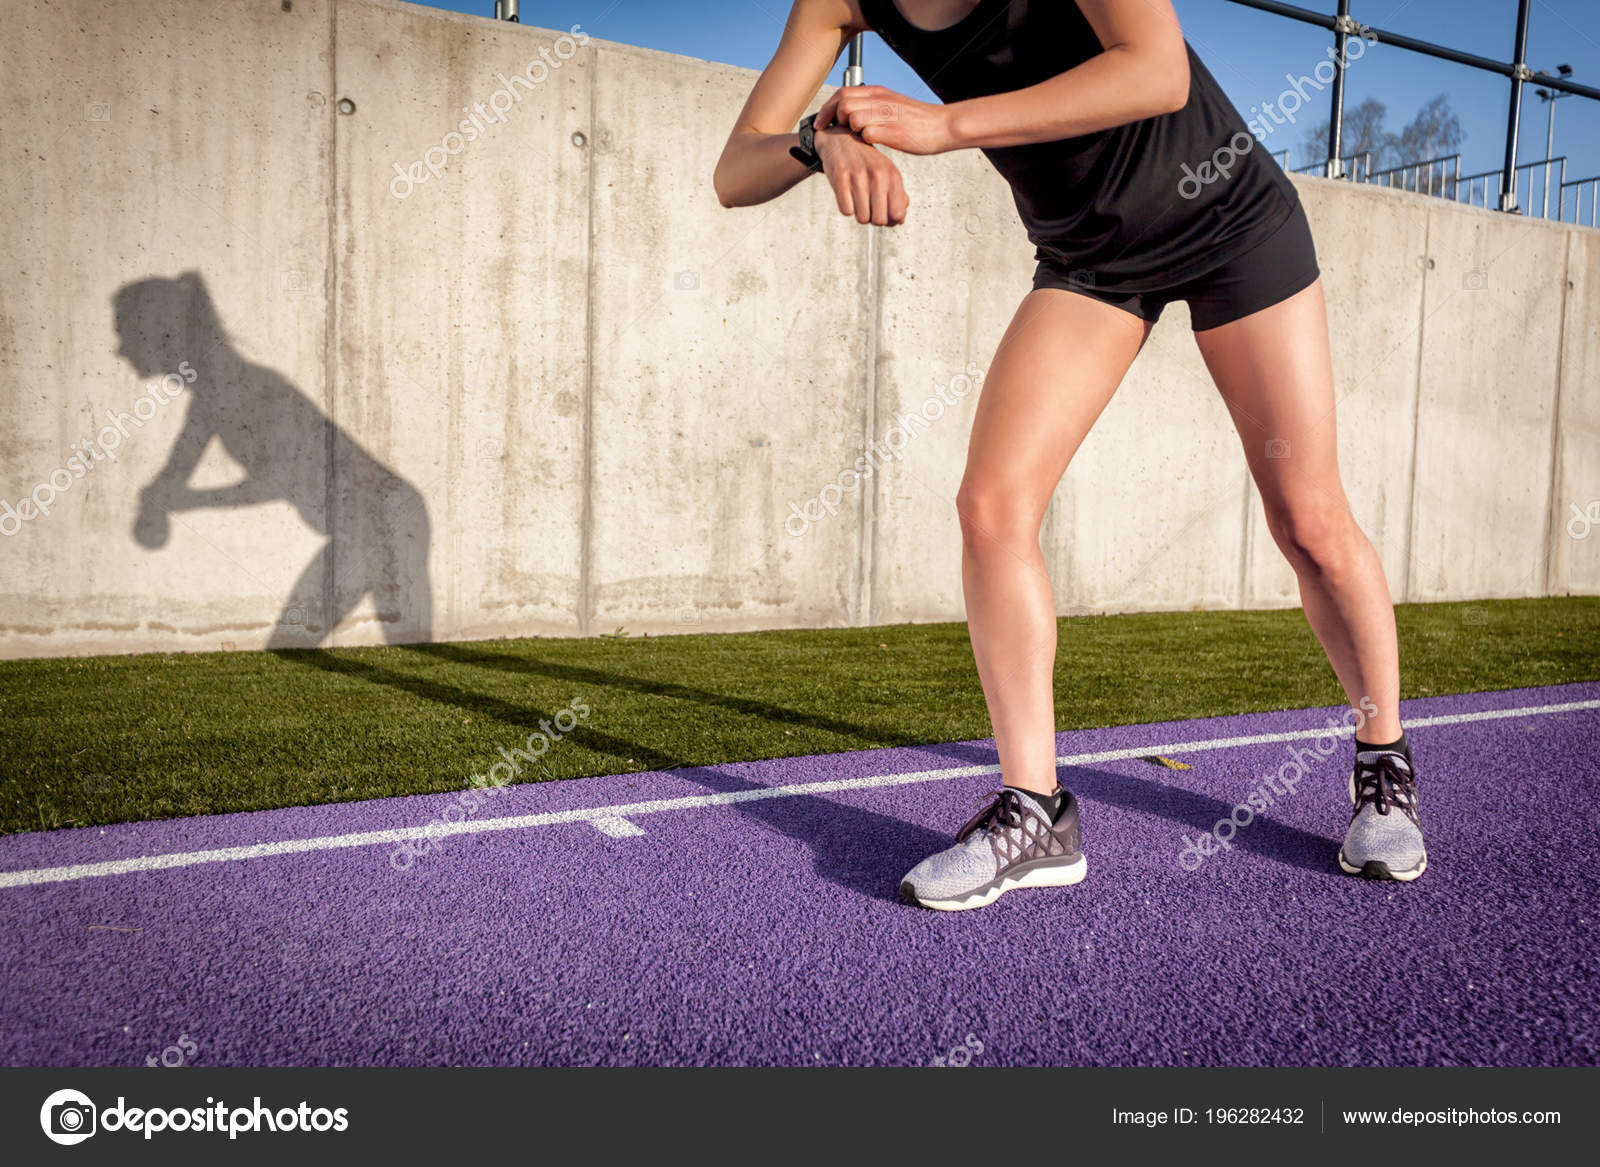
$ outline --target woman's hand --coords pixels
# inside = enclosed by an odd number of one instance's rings
[[[819,111],[815,125],[818,132],[832,125],[849,129],[869,145],[882,146],[912,154],[927,155],[942,153],[956,148],[947,107],[919,101],[880,86],[841,87]]]
[[[823,164],[823,173],[833,188],[841,214],[854,216],[860,223],[887,226],[899,225],[906,217],[909,201],[899,169],[882,152],[860,140],[847,129],[838,125],[822,130],[820,115],[814,145]]]

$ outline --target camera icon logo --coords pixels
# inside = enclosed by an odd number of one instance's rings
[[[1479,267],[1467,270],[1463,276],[1462,285],[1464,290],[1485,290],[1489,284],[1489,274],[1486,268]]]
[[[1267,459],[1286,459],[1290,457],[1290,444],[1288,440],[1282,439],[1271,439],[1266,442],[1265,452]]]
[[[698,271],[692,270],[682,270],[674,274],[674,291],[698,291],[700,287],[700,277]]]
[[[94,1135],[97,1128],[97,1107],[87,1096],[77,1090],[63,1089],[49,1095],[41,1108],[40,1119],[43,1130],[48,1138],[59,1145],[75,1145]]]

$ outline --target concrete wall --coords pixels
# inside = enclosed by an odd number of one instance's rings
[[[134,5],[32,0],[13,7],[2,44],[0,239],[0,499],[41,498],[49,511],[22,521],[0,508],[0,656],[632,632],[657,633],[961,619],[959,539],[953,506],[979,381],[1032,274],[1031,254],[1004,186],[977,154],[902,160],[914,205],[905,228],[867,230],[841,218],[819,179],[760,209],[718,208],[709,176],[752,72],[384,0],[162,0]],[[1300,179],[1328,288],[1345,478],[1360,521],[1380,549],[1396,600],[1599,592],[1600,498],[1600,233],[1390,191]],[[1296,604],[1294,580],[1273,546],[1227,415],[1198,358],[1182,305],[1171,309],[1061,484],[1043,533],[1061,612]],[[854,490],[823,490],[940,391],[951,404]],[[501,116],[472,113],[542,55]],[[442,171],[416,183],[396,177],[441,144]],[[822,495],[833,513],[803,524],[790,508]]]

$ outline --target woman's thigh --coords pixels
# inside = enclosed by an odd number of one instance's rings
[[[1280,521],[1309,508],[1347,508],[1338,468],[1335,393],[1321,280],[1285,300],[1228,324],[1195,333],[1196,342],[1237,429],[1248,464],[1271,520]]]
[[[1120,383],[1152,327],[1131,313],[1081,294],[1047,287],[1025,296],[991,362],[975,413],[963,486],[964,501],[977,505],[1003,496],[1008,507],[1039,519],[1065,468]]]

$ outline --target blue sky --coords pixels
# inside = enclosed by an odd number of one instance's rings
[[[789,8],[788,0],[593,0],[581,3],[522,0],[522,22],[561,30],[577,23],[595,37],[759,69],[767,64]],[[1425,102],[1446,92],[1468,135],[1462,148],[1464,173],[1498,168],[1503,157],[1510,82],[1494,75],[1380,45],[1354,64],[1349,71],[1347,109],[1372,96],[1389,106],[1388,129],[1400,130]],[[1332,39],[1319,29],[1219,0],[1174,0],[1190,42],[1241,111],[1275,98],[1285,88],[1284,71],[1309,72]],[[1361,22],[1497,59],[1511,59],[1517,0],[1352,0],[1352,15]],[[1600,0],[1534,0],[1530,24],[1529,63],[1551,72],[1559,62],[1572,65],[1577,80],[1600,87]],[[1567,154],[1569,179],[1600,173],[1600,102],[1574,97],[1561,100],[1556,111],[1556,155]],[[868,81],[931,100],[926,87],[880,42],[868,36],[866,69]],[[1519,161],[1543,157],[1548,108],[1526,89]],[[1317,107],[1299,114],[1296,128],[1283,128],[1270,142],[1271,148],[1296,147],[1304,128],[1329,116],[1326,94]],[[432,0],[433,6],[484,16],[492,14],[494,0]],[[1297,0],[1301,7],[1333,11],[1334,0]]]

